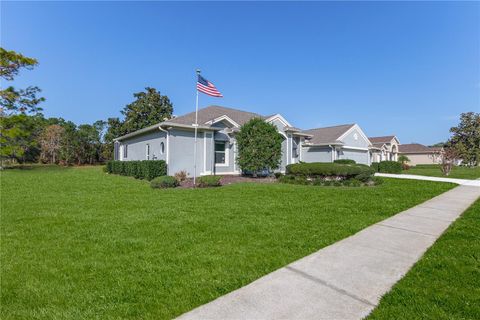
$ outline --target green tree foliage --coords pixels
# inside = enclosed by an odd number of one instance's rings
[[[121,136],[125,134],[125,131],[123,126],[123,122],[118,118],[108,118],[106,125],[107,128],[104,137],[104,143],[102,151],[102,157],[107,160],[113,159],[114,145],[113,139]]]
[[[454,148],[459,158],[462,159],[465,164],[472,166],[477,166],[480,162],[480,113],[469,112],[465,113],[462,113],[460,117],[460,121],[459,125],[450,129],[450,132],[453,134],[448,143],[448,145]]]
[[[32,86],[18,90],[11,86],[0,90],[0,104],[1,108],[0,112],[2,115],[9,115],[19,113],[39,113],[42,109],[38,107],[39,103],[45,100],[43,97],[38,98],[37,95],[41,90],[37,87]],[[32,70],[38,63],[36,59],[23,56],[23,55],[14,51],[8,51],[0,47],[0,78],[6,81],[13,81],[20,71],[22,69]]]
[[[253,118],[242,126],[239,132],[236,136],[239,154],[237,158],[237,163],[243,171],[249,171],[255,173],[264,169],[276,169],[280,166],[282,152],[281,147],[283,138],[278,132],[276,127],[272,124],[266,122],[259,118]]]
[[[101,156],[102,146],[102,133],[104,129],[105,125],[105,121],[97,121],[92,125],[86,124],[80,125],[76,131],[74,143],[75,157],[78,164],[94,164],[103,161]]]
[[[0,89],[0,158],[3,166],[3,160],[26,162],[36,158],[39,152],[38,143],[36,138],[41,130],[37,122],[43,118],[39,113],[42,110],[37,105],[46,99],[38,98],[37,95],[41,90],[37,87],[30,87],[18,90],[11,86],[4,89]],[[23,56],[22,54],[0,48],[0,78],[5,81],[13,81],[22,69],[32,70],[38,63],[36,59]],[[30,113],[35,116],[26,116]]]
[[[402,163],[400,164],[405,164],[411,160],[405,155],[400,155],[398,158],[398,162]]]
[[[168,97],[162,95],[154,88],[147,87],[144,92],[140,92],[134,93],[135,101],[127,105],[121,112],[125,117],[122,127],[124,134],[132,132],[155,124],[171,118],[173,110],[173,106]]]
[[[37,116],[30,116],[23,114],[19,114],[17,115],[6,116],[0,118],[0,146],[0,156],[2,160],[7,159],[11,161],[24,162],[33,160],[39,155],[39,148],[37,140],[35,138],[38,134],[41,121],[41,117]]]

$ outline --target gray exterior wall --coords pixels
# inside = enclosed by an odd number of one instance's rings
[[[361,150],[356,150],[342,149],[337,151],[337,158],[335,159],[350,159],[356,161],[356,163],[369,165],[369,158],[368,149],[367,151]]]
[[[326,146],[326,147],[321,146],[323,147],[302,147],[302,161],[307,162],[332,162],[332,151],[331,147]]]
[[[171,129],[169,132],[169,148],[168,171],[168,175],[173,175],[177,172],[184,170],[188,172],[188,176],[193,176],[194,172],[194,130],[189,130]],[[213,152],[205,152],[206,150],[213,150],[213,134],[210,132],[199,131],[197,138],[197,158],[196,156],[197,175],[205,174],[205,169],[208,173],[212,171],[212,166],[213,162],[212,155]]]
[[[368,141],[363,138],[363,137],[357,129],[354,129],[345,137],[341,140],[345,145],[346,146],[360,148],[365,148],[367,149],[369,145]],[[357,139],[354,138],[355,134],[357,134]]]
[[[166,133],[159,130],[158,131],[150,132],[145,134],[121,141],[120,146],[119,155],[121,159],[125,161],[140,160],[146,160],[146,145],[149,144],[150,146],[150,160],[165,160],[166,154]],[[127,158],[123,158],[123,149],[125,145],[128,145],[127,150]],[[162,141],[164,144],[164,154],[161,153],[161,145]]]

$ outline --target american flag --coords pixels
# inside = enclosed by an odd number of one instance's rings
[[[199,75],[198,74],[197,86],[197,90],[208,95],[215,97],[223,97],[223,96],[211,82]]]

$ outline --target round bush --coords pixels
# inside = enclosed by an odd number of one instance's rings
[[[178,182],[174,177],[170,176],[160,176],[151,180],[150,185],[153,188],[173,188],[178,186]]]
[[[222,177],[221,176],[209,175],[207,176],[203,176],[198,178],[197,181],[197,186],[200,187],[212,187],[221,186],[220,181]]]

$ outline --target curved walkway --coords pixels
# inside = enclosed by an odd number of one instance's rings
[[[394,284],[402,278],[453,221],[480,196],[480,186],[461,185],[432,199],[371,226],[349,237],[275,271],[243,287],[182,315],[178,319],[361,319],[367,315],[376,307],[382,295],[389,291]],[[403,174],[398,178],[407,178]]]
[[[406,179],[423,180],[431,181],[446,182],[457,183],[455,184],[470,186],[476,186],[480,187],[480,179],[475,180],[461,179],[441,177],[424,176],[420,175],[398,174],[397,174],[376,173],[375,176],[394,178]]]

